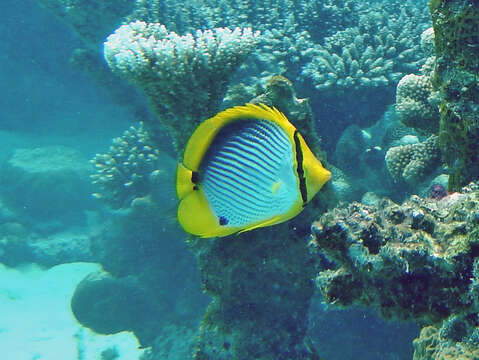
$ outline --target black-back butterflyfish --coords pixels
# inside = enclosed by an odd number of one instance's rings
[[[248,104],[225,110],[201,123],[193,133],[185,148],[183,162],[178,165],[176,179],[176,188],[179,201],[177,219],[186,232],[202,237],[219,237],[280,223],[295,217],[330,178],[331,174],[314,155],[299,132],[280,111],[262,104],[258,105]]]

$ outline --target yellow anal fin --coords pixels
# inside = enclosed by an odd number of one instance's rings
[[[195,190],[182,199],[179,205],[177,215],[179,223],[186,232],[202,237],[213,237],[229,235],[239,230],[228,226],[220,225],[217,217],[213,213],[202,190]]]
[[[265,227],[283,222],[284,221],[285,221],[281,215],[279,215],[270,219],[250,226],[238,232],[241,233],[259,228],[264,227]]]

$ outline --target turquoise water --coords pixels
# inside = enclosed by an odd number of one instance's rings
[[[261,93],[271,75],[280,74],[292,81],[298,98],[309,98],[322,150],[338,170],[333,171],[334,189],[342,201],[363,200],[365,194],[391,197],[399,201],[413,192],[427,192],[430,181],[423,182],[414,187],[407,183],[398,184],[391,179],[384,163],[386,135],[396,118],[391,113],[398,76],[419,71],[425,56],[415,56],[389,70],[398,74],[379,86],[356,85],[351,87],[336,82],[325,91],[321,86],[327,83],[313,69],[322,69],[307,52],[308,46],[320,45],[332,53],[349,40],[348,35],[333,37],[340,31],[355,28],[375,34],[375,25],[358,21],[356,12],[336,12],[334,16],[315,14],[302,2],[304,9],[297,5],[293,24],[288,23],[283,16],[291,2],[272,2],[264,12],[246,12],[241,7],[214,15],[195,13],[195,6],[207,6],[210,2],[191,2],[190,8],[170,1],[119,1],[114,11],[107,7],[99,11],[94,5],[100,1],[83,1],[86,9],[73,20],[58,9],[75,2],[47,0],[35,2],[6,0],[0,7],[0,77],[1,81],[0,152],[0,338],[1,358],[6,360],[107,359],[190,359],[202,318],[212,298],[201,289],[209,286],[199,268],[209,270],[207,256],[193,247],[175,221],[176,202],[173,185],[176,157],[173,145],[164,127],[154,128],[155,111],[170,111],[168,107],[158,109],[132,82],[112,73],[103,60],[103,40],[122,24],[136,19],[163,22],[169,30],[182,35],[198,28],[251,25],[271,40],[258,46],[230,80],[230,87],[218,109],[244,102]],[[342,310],[322,303],[321,294],[317,290],[307,310],[307,339],[324,359],[412,359],[412,340],[418,336],[419,327],[411,322],[384,321],[371,309],[352,307]],[[119,196],[110,183],[101,189],[90,181],[95,169],[90,160],[111,150],[112,141],[133,126],[138,130],[140,119],[156,133],[152,141],[158,151],[160,174],[129,187],[126,180],[118,186]],[[403,5],[419,12],[417,24],[409,24],[412,42],[418,48],[420,34],[430,25],[425,5]],[[193,102],[202,103],[202,93],[173,94],[193,98]],[[84,16],[89,12],[103,26],[89,25]],[[81,60],[82,50],[97,59],[90,63]],[[400,18],[400,6],[393,1],[389,10]],[[160,4],[169,11],[153,12],[154,4]],[[234,85],[243,85],[242,90],[231,91]],[[132,8],[151,3],[141,11]],[[266,32],[278,28],[279,35]],[[415,131],[401,135],[419,136]],[[297,34],[307,30],[309,34],[302,37]],[[386,26],[382,18],[376,23]],[[321,22],[321,15],[330,20]],[[304,226],[309,234],[309,222]]]

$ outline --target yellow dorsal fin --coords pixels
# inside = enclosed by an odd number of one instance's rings
[[[247,104],[243,106],[237,106],[223,111],[201,123],[196,129],[187,143],[184,155],[183,164],[188,168],[194,171],[198,170],[200,164],[208,148],[218,132],[226,125],[232,122],[244,119],[252,119],[250,118],[269,120],[281,126],[291,138],[295,128],[280,111],[275,108],[271,108],[263,104],[256,105],[254,104]]]

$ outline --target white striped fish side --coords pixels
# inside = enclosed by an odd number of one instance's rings
[[[283,129],[272,122],[252,119],[238,121],[225,126],[216,136],[207,153],[200,170],[200,184],[213,211],[223,225],[234,226],[243,226],[265,220],[286,212],[291,208],[300,195],[298,182],[293,159],[293,147]],[[280,185],[275,187],[278,181]]]

